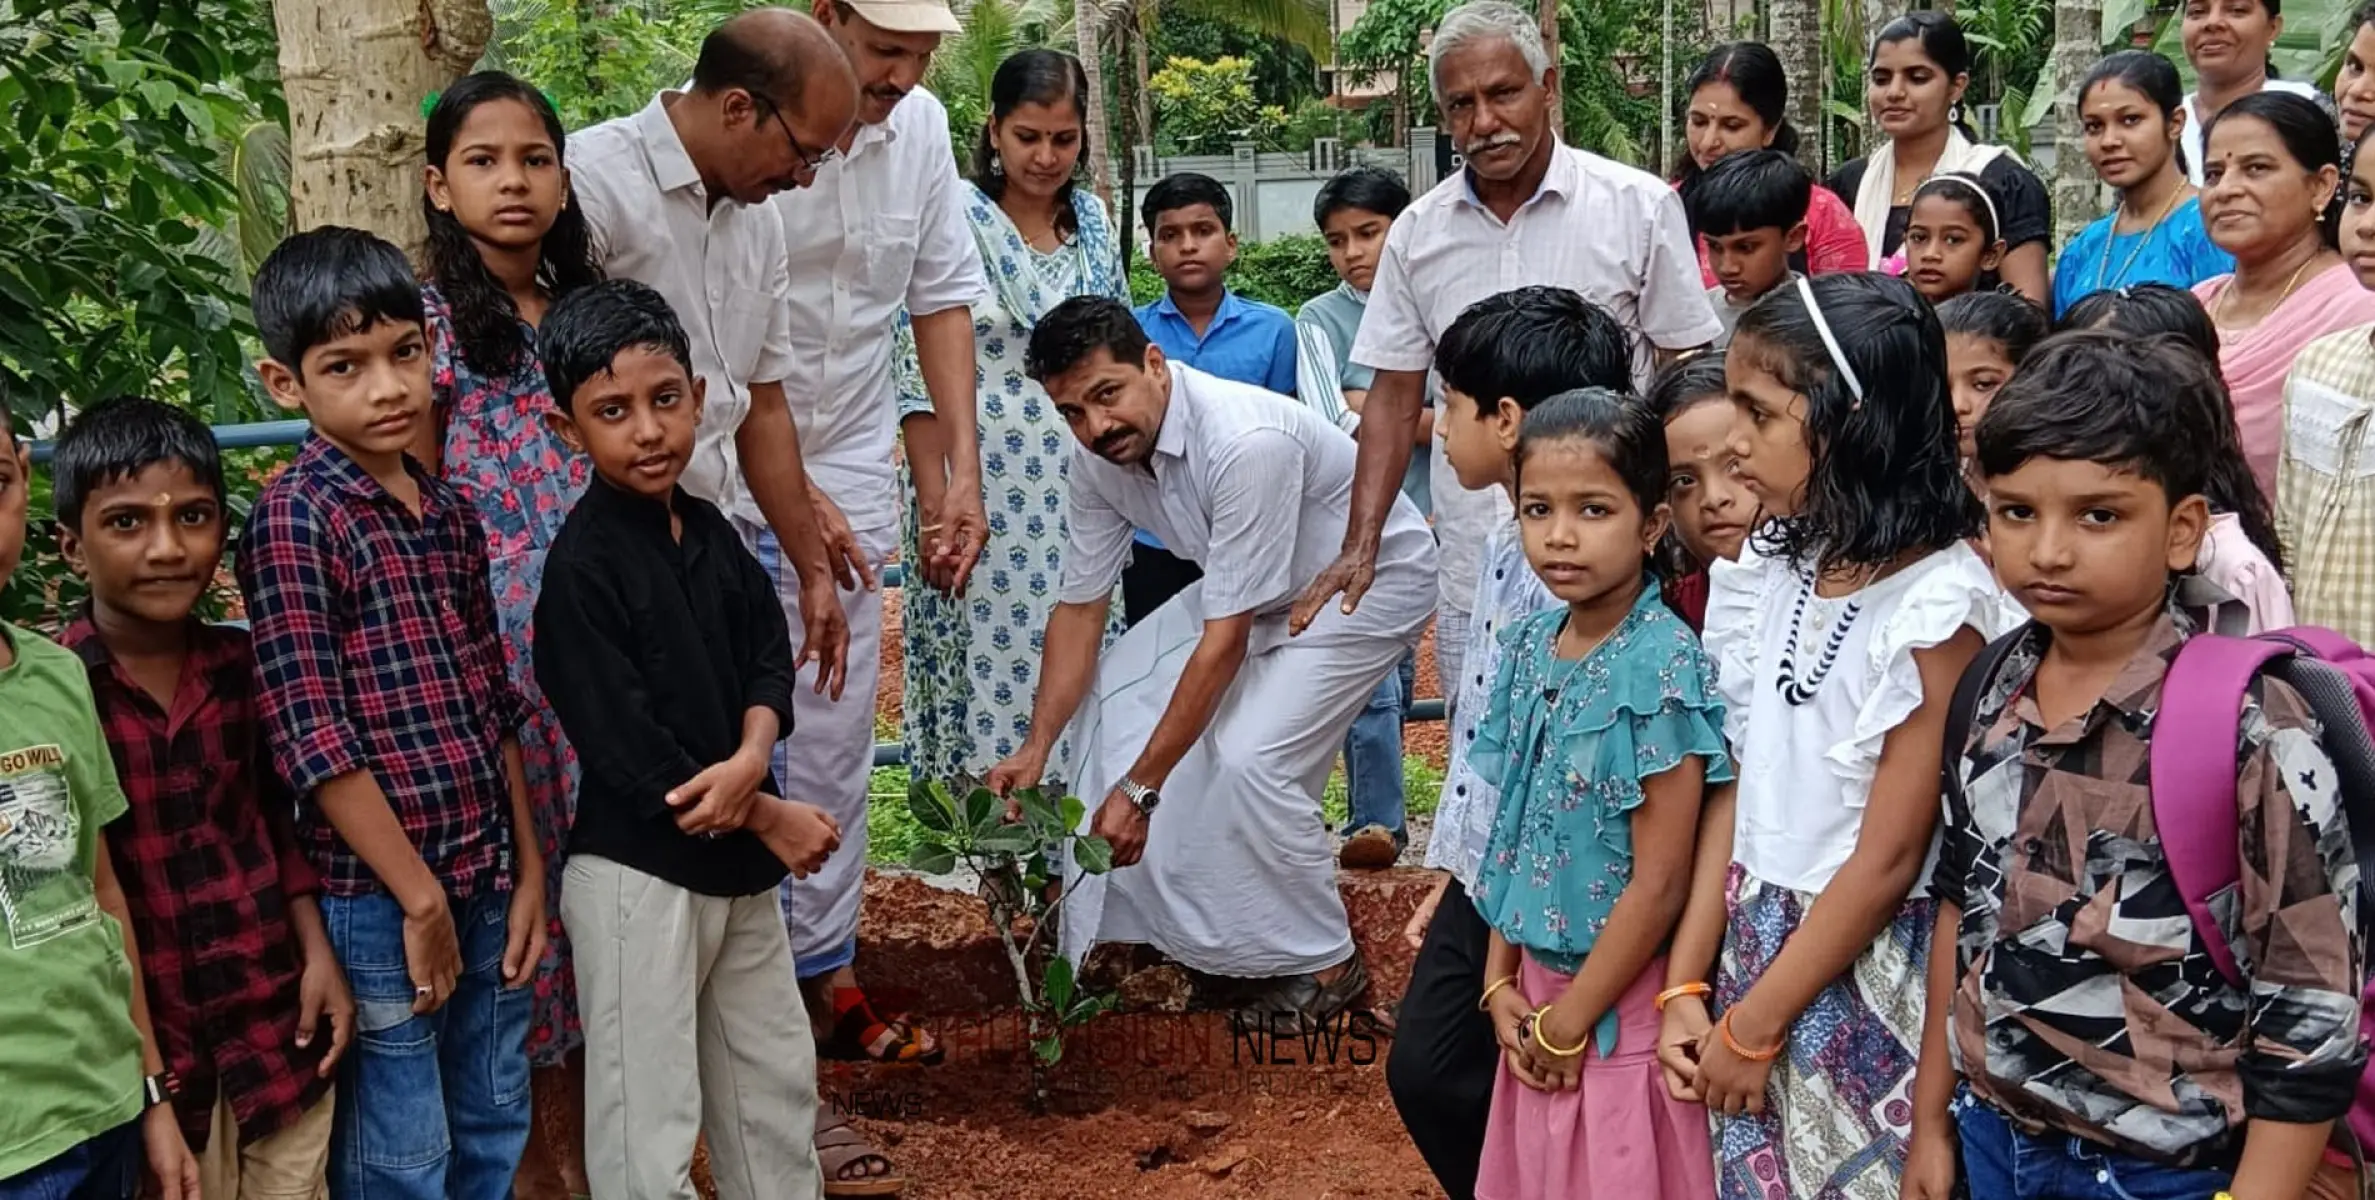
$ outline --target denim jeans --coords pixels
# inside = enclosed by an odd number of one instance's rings
[[[1963,1160],[1963,1172],[1972,1200],[2202,1200],[2228,1188],[2232,1175],[2226,1170],[2178,1168],[2131,1156],[2091,1141],[2057,1132],[2030,1134],[2016,1127],[2001,1112],[1963,1092],[1954,1103]]]
[[[0,1200],[129,1200],[136,1193],[145,1156],[141,1119],[137,1118],[90,1138],[30,1169],[0,1180]]]
[[[1415,653],[1404,654],[1394,673],[1382,680],[1354,721],[1344,745],[1348,795],[1347,834],[1375,824],[1389,831],[1399,845],[1405,841],[1405,803],[1403,769],[1403,719],[1415,687]]]
[[[428,1015],[413,1015],[414,987],[406,966],[401,908],[386,894],[320,898],[325,926],[357,1002],[356,1036],[339,1074],[328,1173],[329,1193],[343,1200],[507,1200],[530,1131],[529,1064],[525,1048],[534,984],[508,989],[501,979],[510,892],[490,890],[451,905],[463,969],[448,1003]]]

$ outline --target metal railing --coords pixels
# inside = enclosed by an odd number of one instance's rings
[[[212,427],[218,443],[222,449],[254,449],[298,444],[310,429],[303,419]],[[1441,700],[1419,700],[1405,707],[1404,725],[1437,722],[1446,719],[1446,704]],[[873,753],[873,766],[879,768],[904,765],[906,758],[903,741],[876,742]],[[900,587],[904,578],[901,565],[893,562],[880,575],[881,586],[886,590]],[[36,466],[46,465],[54,446],[49,441],[37,441],[31,444],[31,459]]]

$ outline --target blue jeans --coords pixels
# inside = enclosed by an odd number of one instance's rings
[[[1395,672],[1382,680],[1354,721],[1344,744],[1348,798],[1347,832],[1356,832],[1373,824],[1387,829],[1399,844],[1406,842],[1402,739],[1403,719],[1415,687],[1415,653],[1406,651]]]
[[[91,1138],[30,1169],[0,1181],[0,1200],[131,1200],[139,1183],[145,1155],[141,1120],[137,1118]]]
[[[2202,1200],[2227,1189],[2232,1179],[2229,1171],[2172,1167],[2129,1155],[2091,1141],[2057,1132],[2031,1134],[2016,1127],[1999,1111],[1964,1092],[1954,1103],[1963,1160],[1963,1172],[1972,1200]]]
[[[411,1013],[415,990],[406,966],[401,908],[387,894],[320,898],[330,941],[348,976],[357,1009],[356,1036],[339,1074],[328,1174],[330,1195],[347,1200],[507,1200],[530,1131],[529,1064],[525,1048],[534,987],[508,988],[501,982],[510,892],[487,891],[451,906],[463,970],[446,1005],[424,1016]]]

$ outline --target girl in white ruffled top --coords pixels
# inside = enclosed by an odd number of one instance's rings
[[[1676,1093],[1703,1099],[1713,1113],[1719,1197],[1832,1196],[1894,1200],[1912,1113],[1909,1091],[1920,1047],[1925,959],[1936,913],[1923,885],[1934,849],[1944,717],[1957,678],[1987,639],[2010,628],[2014,610],[1967,539],[1980,529],[1981,509],[1962,479],[1941,325],[1907,282],[1873,275],[1832,275],[1775,292],[1742,319],[1727,355],[1738,469],[1769,519],[1735,563],[1714,566],[1704,644],[1716,663],[1739,780],[1733,800],[1710,796],[1692,897],[1670,951],[1660,1054]]]

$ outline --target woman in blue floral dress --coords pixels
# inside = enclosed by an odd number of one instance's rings
[[[487,532],[490,578],[510,674],[531,712],[518,734],[527,787],[545,857],[550,948],[539,969],[528,1049],[537,1067],[556,1066],[582,1042],[565,938],[558,919],[562,847],[573,809],[577,764],[531,670],[531,619],[546,550],[586,483],[587,462],[570,454],[544,422],[553,400],[534,350],[535,324],[558,295],[598,278],[581,216],[568,206],[562,127],[550,103],[530,86],[497,71],[461,79],[439,98],[428,118],[425,209],[429,232],[423,293],[433,357],[434,427],[415,451],[471,500]]]
[[[1129,299],[1114,229],[1102,203],[1074,180],[1088,150],[1082,69],[1068,54],[1034,49],[1007,58],[992,80],[992,114],[978,147],[966,207],[992,293],[974,307],[981,467],[990,534],[963,596],[914,585],[903,590],[904,664],[903,733],[912,774],[946,783],[977,780],[1021,745],[1028,732],[1046,623],[1053,609],[1066,537],[1066,466],[1075,441],[1041,386],[1026,376],[1022,362],[1033,327],[1042,314],[1077,294]],[[919,563],[920,513],[937,513],[946,461],[908,336],[901,333],[900,371],[902,422],[912,501],[903,520],[902,561]],[[1058,747],[1056,771],[1064,771],[1070,748]]]

